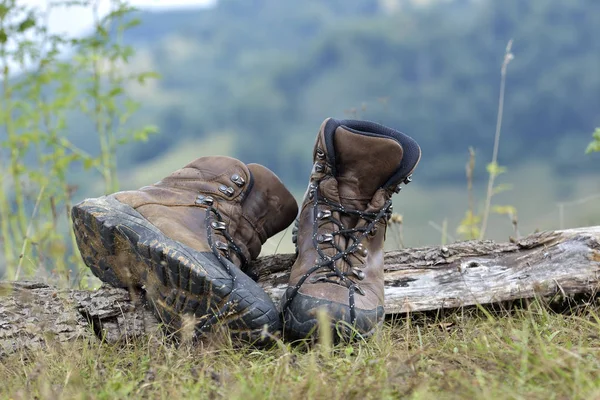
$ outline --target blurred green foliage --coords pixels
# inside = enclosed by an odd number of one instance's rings
[[[94,32],[86,38],[68,38],[50,33],[46,24],[48,10],[30,8],[15,0],[0,0],[0,69],[1,73],[0,110],[0,228],[4,274],[5,278],[14,279],[51,273],[62,282],[80,283],[87,269],[71,267],[82,265],[70,227],[69,212],[74,191],[73,172],[83,169],[90,179],[101,179],[106,193],[118,190],[116,167],[116,149],[120,143],[143,140],[155,129],[149,126],[139,129],[124,127],[139,105],[121,89],[129,82],[147,79],[148,73],[122,75],[122,66],[134,53],[132,47],[122,43],[122,34],[136,24],[134,19],[123,20],[133,10],[122,0],[111,0],[111,13],[102,19],[90,1],[68,2],[54,2],[51,8],[77,3],[87,6],[94,15]],[[75,131],[98,150],[90,153],[81,148],[65,134],[70,131]],[[73,122],[72,115],[80,115],[94,128],[81,133]],[[13,70],[28,71],[15,79],[12,74]],[[60,56],[67,51],[72,51],[72,60]],[[117,34],[109,35],[109,28]]]
[[[126,34],[124,39],[138,49],[140,60],[162,74],[162,80],[142,95],[144,105],[136,117],[159,125],[163,133],[147,143],[122,149],[130,166],[155,157],[183,140],[202,138],[228,132],[238,137],[233,155],[247,162],[260,162],[275,170],[291,187],[303,187],[310,164],[311,145],[319,125],[326,117],[371,119],[396,128],[416,138],[423,148],[423,161],[414,178],[427,183],[464,182],[463,155],[473,145],[488,163],[492,147],[498,95],[498,81],[505,44],[513,37],[515,58],[507,82],[500,164],[513,166],[540,159],[564,175],[592,169],[596,159],[579,157],[589,141],[590,126],[600,125],[600,40],[600,3],[596,0],[540,1],[504,0],[433,2],[433,6],[411,6],[409,1],[347,0],[307,0],[300,3],[290,0],[220,0],[213,9],[140,14],[143,23]],[[476,171],[475,179],[486,179],[486,170]]]
[[[600,128],[596,128],[596,129],[593,135],[593,140],[588,146],[586,150],[586,153],[596,152],[600,152]]]
[[[85,38],[67,38],[47,33],[43,11],[17,6],[15,0],[0,0],[0,71],[2,75],[0,118],[0,187],[0,225],[4,257],[11,276],[32,272],[38,266],[68,275],[68,266],[80,262],[63,236],[70,224],[67,211],[73,201],[119,190],[119,178],[131,171],[148,183],[162,178],[151,171],[158,161],[180,166],[191,159],[170,158],[170,152],[185,148],[186,158],[222,150],[247,162],[259,162],[274,170],[291,190],[301,192],[311,165],[311,150],[318,127],[326,117],[368,119],[394,127],[416,138],[423,150],[423,159],[414,177],[423,185],[465,184],[464,158],[470,145],[473,165],[468,173],[469,205],[457,232],[465,239],[483,236],[482,217],[493,213],[509,217],[517,232],[516,207],[492,204],[482,210],[473,193],[473,184],[501,174],[507,164],[513,172],[535,163],[552,167],[551,176],[592,171],[597,157],[579,157],[588,144],[590,126],[600,126],[600,41],[600,2],[593,0],[552,1],[486,0],[435,1],[428,7],[401,0],[220,0],[214,8],[157,13],[133,11],[124,1],[112,0],[112,14],[100,19]],[[514,58],[507,76],[500,157],[491,160],[498,103],[498,81],[503,60],[502,50],[512,38]],[[485,200],[507,189],[507,185],[492,182]],[[600,149],[598,130],[587,152]],[[487,168],[474,169],[474,150]],[[69,1],[91,7],[93,0]],[[427,209],[443,210],[438,201]],[[15,67],[27,72],[14,76]],[[419,196],[430,196],[424,187]],[[451,220],[464,214],[448,215]]]

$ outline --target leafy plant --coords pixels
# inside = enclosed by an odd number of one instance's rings
[[[600,128],[596,128],[595,132],[593,134],[593,140],[588,146],[585,153],[600,152]]]
[[[506,167],[502,166],[498,164],[498,157],[503,115],[507,70],[508,65],[514,58],[512,51],[513,40],[511,38],[506,47],[503,62],[501,68],[501,77],[496,126],[494,141],[492,161],[486,167],[488,174],[488,182],[484,209],[481,214],[475,212],[475,208],[473,190],[473,174],[475,166],[475,150],[469,147],[470,158],[466,167],[467,183],[467,187],[469,195],[469,206],[464,218],[457,229],[457,233],[461,234],[465,239],[484,239],[488,224],[489,217],[491,213],[507,215],[510,217],[516,233],[517,229],[517,212],[515,207],[508,205],[502,206],[496,205],[492,205],[492,199],[494,195],[510,189],[510,185],[495,185],[496,178],[507,171]]]
[[[116,174],[116,149],[119,144],[132,140],[145,140],[156,128],[131,129],[126,123],[139,106],[128,97],[125,88],[129,82],[142,82],[155,75],[150,73],[122,74],[123,67],[135,52],[122,43],[122,33],[139,22],[128,17],[133,10],[125,1],[111,0],[111,12],[105,18],[99,19],[97,2],[83,1],[52,2],[45,11],[21,5],[15,0],[0,0],[0,70],[2,74],[0,121],[0,138],[2,146],[0,153],[0,227],[6,277],[17,279],[27,275],[52,273],[66,281],[80,282],[84,271],[70,227],[71,198],[76,189],[71,181],[73,170],[79,167],[98,171],[107,193],[119,189]],[[48,33],[46,21],[55,7],[83,6],[90,7],[95,17],[94,33],[87,38],[68,38]],[[93,123],[100,150],[98,154],[91,154],[76,146],[68,137],[70,117],[80,112]],[[68,51],[74,52],[74,61],[61,59],[60,55]]]

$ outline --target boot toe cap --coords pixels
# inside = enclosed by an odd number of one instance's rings
[[[365,338],[371,336],[377,327],[383,323],[384,309],[381,305],[373,309],[365,309],[355,308],[355,321],[353,325],[349,305],[336,302],[327,299],[319,298],[298,292],[286,308],[282,310],[285,336],[291,339],[304,339],[317,337],[319,328],[318,315],[318,310],[324,310],[327,314],[335,341],[356,338]],[[290,292],[288,290],[281,301],[283,305]]]

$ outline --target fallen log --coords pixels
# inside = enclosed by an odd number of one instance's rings
[[[480,304],[487,304],[559,294],[566,296],[584,293],[595,293],[600,286],[600,225],[569,230],[540,232],[509,243],[498,243],[491,241],[468,241],[442,246],[405,249],[387,252],[385,256],[385,289],[386,313],[393,314],[451,308]],[[59,290],[47,284],[38,282],[0,282],[0,354],[23,348],[35,348],[45,344],[49,336],[63,343],[77,338],[98,339],[113,343],[136,337],[160,334],[160,324],[143,304],[143,294],[104,286],[96,291],[76,290]],[[277,303],[285,289],[294,254],[262,256],[252,266],[259,277],[259,283]]]
[[[444,246],[415,248],[392,251],[385,253],[385,306],[387,314],[434,310],[444,308],[453,308],[470,305],[485,304],[550,295],[557,293],[565,295],[595,292],[600,284],[600,226],[595,226],[568,230],[539,232],[509,243],[497,243],[493,241],[466,241]],[[277,255],[261,259],[256,268],[261,286],[275,299],[280,298],[285,290],[290,268],[294,260],[294,255]]]

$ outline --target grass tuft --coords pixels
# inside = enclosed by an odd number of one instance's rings
[[[0,398],[20,399],[210,398],[247,399],[282,398],[332,399],[353,398],[483,398],[508,399],[598,398],[600,393],[600,329],[598,308],[592,306],[568,315],[556,313],[534,301],[528,308],[504,313],[492,313],[483,309],[463,310],[441,318],[406,318],[388,322],[374,338],[356,343],[308,347],[279,343],[271,349],[236,348],[230,344],[208,342],[193,346],[184,345],[177,348],[170,344],[147,340],[120,346],[83,343],[51,346],[45,351],[23,352],[7,356],[0,365]]]

